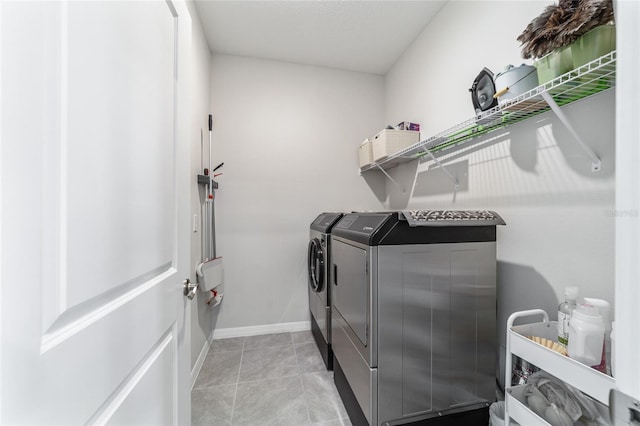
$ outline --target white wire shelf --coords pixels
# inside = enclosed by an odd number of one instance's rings
[[[615,87],[616,59],[616,50],[601,57],[516,97],[501,103],[493,108],[400,151],[360,168],[361,173],[372,169],[385,170],[404,162],[411,161],[428,154],[444,150],[451,152],[461,148],[470,141],[478,137],[528,119],[551,109],[547,93],[557,106],[562,106]],[[599,170],[599,165],[594,171]]]

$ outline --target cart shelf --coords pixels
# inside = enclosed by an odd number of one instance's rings
[[[556,352],[530,340],[527,336],[538,336],[555,341],[557,337],[557,322],[548,320],[547,312],[539,309],[527,311],[517,312],[511,315],[507,323],[507,328],[505,390],[505,418],[510,417],[521,424],[532,425],[547,425],[548,423],[536,415],[523,403],[521,387],[511,387],[511,356],[515,355],[532,364],[588,395],[605,406],[609,403],[609,391],[615,388],[615,379],[575,360]],[[517,318],[542,314],[543,322],[517,326],[512,325]]]

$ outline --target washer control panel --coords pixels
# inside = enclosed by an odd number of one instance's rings
[[[496,225],[505,225],[504,221],[497,213],[487,210],[408,210],[401,212],[411,227],[421,226],[473,226]]]

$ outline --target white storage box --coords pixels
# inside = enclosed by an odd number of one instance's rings
[[[373,161],[372,145],[370,140],[366,139],[360,146],[358,151],[359,157],[359,167],[361,168],[368,165],[372,163]]]
[[[419,142],[419,131],[414,131],[402,130],[384,129],[374,137],[372,144],[373,160],[376,161],[402,150],[418,142]]]

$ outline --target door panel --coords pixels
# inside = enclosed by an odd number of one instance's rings
[[[346,244],[338,240],[332,240],[332,262],[337,266],[334,277],[334,284],[332,293],[334,306],[340,313],[348,325],[364,346],[368,345],[367,331],[368,323],[369,285],[367,270],[367,252],[362,249]]]
[[[640,83],[637,77],[640,66],[640,57],[637,53],[640,47],[640,3],[631,1],[616,1],[616,33],[618,60],[617,64],[616,115],[616,209],[615,213],[616,229],[615,313],[615,340],[614,355],[616,386],[620,391],[640,402],[640,365],[637,360],[640,349],[640,309],[640,290],[638,286],[640,279],[640,223],[639,219],[640,205],[640,174],[637,163],[640,159],[638,118],[640,114]],[[626,406],[623,412],[628,416],[629,412]]]
[[[68,56],[67,75],[61,75],[68,88],[62,119],[67,164],[62,189],[66,189],[66,227],[68,263],[66,296],[67,305],[71,307],[124,286],[135,288],[167,270],[173,262],[175,223],[173,176],[174,52],[174,17],[164,2],[129,2],[118,7],[111,3],[71,2],[68,6],[68,31],[64,35],[62,56]],[[96,198],[96,202],[87,203],[87,197]]]
[[[185,66],[188,62],[190,22],[185,5],[179,2],[6,2],[0,3],[0,57],[2,62],[1,147],[2,316],[1,391],[0,424],[79,424],[83,423],[184,424],[189,422],[188,384],[189,344],[184,321],[185,300],[182,295],[182,279],[188,276],[189,197],[187,124]]]
[[[146,424],[167,425],[173,423],[175,416],[173,399],[175,388],[170,376],[162,373],[166,371],[172,371],[175,361],[175,352],[176,346],[175,331],[173,327],[164,337],[141,361],[118,389],[106,402],[97,414],[89,423],[130,424]]]
[[[404,418],[490,401],[494,398],[496,353],[496,250],[494,242],[395,246],[378,247],[378,375],[379,415],[381,421]]]
[[[45,162],[46,175],[58,177],[49,211],[57,211],[57,223],[45,227],[44,231],[59,255],[50,265],[51,275],[58,278],[46,300],[58,302],[47,307],[46,348],[51,336],[83,317],[128,300],[173,272],[175,221],[173,176],[174,102],[175,44],[174,17],[167,5],[161,2],[120,4],[73,2],[59,8],[60,21],[68,23],[67,29],[60,27],[59,54],[51,71],[57,73],[63,93],[58,98],[59,137],[54,139],[58,144],[53,150],[61,162]],[[143,20],[150,28],[134,25],[137,20]]]

